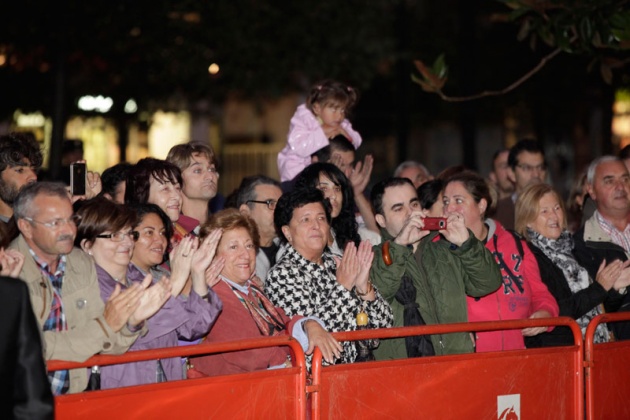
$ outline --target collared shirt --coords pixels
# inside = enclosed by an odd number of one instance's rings
[[[61,294],[66,264],[66,255],[60,255],[57,266],[57,270],[53,273],[49,270],[49,265],[36,255],[34,251],[29,247],[29,252],[43,275],[48,278],[52,286],[53,295],[50,312],[43,326],[43,331],[53,331],[58,332],[67,330],[67,324]],[[54,395],[59,395],[67,393],[69,386],[69,370],[60,370],[47,374],[51,385],[52,391]]]
[[[596,210],[595,213],[596,219],[604,232],[610,236],[613,243],[620,246],[628,253],[630,252],[630,224],[627,224],[623,232],[618,229],[611,223],[607,220]]]

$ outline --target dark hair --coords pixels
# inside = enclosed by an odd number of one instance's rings
[[[249,201],[258,199],[255,192],[256,187],[260,185],[271,185],[281,189],[281,186],[279,182],[265,175],[254,175],[243,178],[237,192],[236,196],[235,207],[239,208],[242,204],[246,204],[251,208],[255,207],[253,203],[248,204],[248,200]]]
[[[32,202],[37,196],[42,195],[52,196],[64,199],[70,200],[68,193],[64,184],[55,182],[35,182],[24,186],[20,191],[14,202],[13,206],[14,216],[15,220],[22,218],[29,217],[33,214],[33,209]]]
[[[331,226],[333,228],[337,242],[342,250],[350,240],[359,246],[361,239],[358,233],[358,226],[355,215],[355,204],[352,187],[348,179],[341,170],[331,163],[317,162],[308,166],[295,177],[294,189],[307,188],[319,188],[319,176],[323,175],[330,179],[335,185],[341,188],[343,201],[339,215],[332,219]]]
[[[274,222],[277,235],[284,242],[288,242],[282,230],[282,226],[289,225],[295,209],[311,203],[320,203],[324,209],[329,225],[331,221],[330,210],[330,205],[329,201],[324,199],[323,193],[319,190],[314,188],[296,188],[291,191],[286,193],[281,196],[274,212]]]
[[[306,100],[306,107],[312,111],[314,104],[319,103],[322,107],[329,103],[337,102],[343,105],[346,109],[346,116],[359,98],[355,89],[340,82],[332,80],[325,80],[318,83],[312,87]]]
[[[200,229],[200,240],[205,239],[214,229],[220,229],[224,232],[240,228],[245,229],[249,234],[255,246],[256,250],[258,250],[260,243],[260,239],[257,227],[255,221],[248,216],[241,213],[237,209],[229,208],[220,211],[212,215],[207,222],[202,225]]]
[[[116,189],[122,182],[126,182],[127,175],[132,166],[130,163],[123,162],[115,165],[104,170],[101,176],[102,190],[100,195],[109,194],[112,198],[116,193]]]
[[[434,179],[426,182],[422,184],[417,188],[417,192],[421,207],[424,209],[430,209],[440,198],[440,194],[444,186],[443,180],[439,179]]]
[[[371,202],[374,213],[383,215],[382,201],[386,189],[392,187],[407,185],[411,186],[415,192],[415,188],[411,180],[407,178],[395,177],[389,177],[377,183],[372,189],[371,194]]]
[[[344,135],[338,135],[329,140],[329,144],[311,155],[311,157],[316,157],[318,162],[329,162],[333,153],[336,152],[356,152],[354,145]]]
[[[125,197],[125,204],[147,203],[149,198],[150,186],[150,181],[151,177],[162,183],[169,183],[182,185],[181,171],[177,166],[167,161],[153,158],[144,158],[137,162],[129,171],[127,175]]]
[[[140,204],[135,204],[128,207],[135,213],[136,217],[136,221],[133,227],[135,228],[142,223],[142,221],[146,215],[151,214],[156,214],[160,218],[164,225],[165,231],[165,236],[167,240],[167,244],[166,249],[170,249],[170,241],[174,233],[173,223],[168,216],[158,205],[151,203],[144,203]],[[165,253],[165,258],[167,255]]]
[[[528,152],[533,154],[540,153],[543,158],[543,162],[546,163],[545,155],[544,150],[541,146],[536,140],[530,139],[522,139],[515,144],[510,150],[508,157],[508,166],[514,170],[519,163],[518,160],[518,156],[523,152]]]
[[[114,233],[119,231],[127,226],[132,227],[136,225],[136,216],[134,212],[126,207],[116,203],[103,197],[97,197],[85,201],[77,211],[78,220],[77,233],[75,239],[75,246],[80,247],[81,242],[85,240],[89,243],[93,243],[98,235],[102,234],[107,231]]]
[[[31,133],[26,133],[12,132],[8,134],[0,136],[0,172],[4,171],[7,167],[20,166],[25,166],[23,160],[25,157],[36,170],[41,167],[43,159],[39,144],[35,138]]]
[[[449,183],[456,182],[460,182],[472,197],[476,203],[480,203],[481,199],[485,199],[487,203],[485,214],[492,208],[493,202],[489,187],[487,181],[477,173],[473,171],[467,170],[453,175],[445,181],[443,186],[445,189]]]
[[[496,150],[493,155],[491,161],[491,171],[495,171],[495,162],[499,156],[503,153],[507,151],[509,154],[509,149],[503,148]]]

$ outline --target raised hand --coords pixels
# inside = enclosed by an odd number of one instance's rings
[[[630,286],[630,260],[626,260],[626,261],[620,264],[620,270],[619,274],[612,287],[617,290]]]
[[[215,229],[206,237],[194,254],[192,258],[192,266],[191,273],[193,288],[200,296],[206,295],[208,286],[206,282],[205,273],[211,264],[215,256],[217,247],[220,241],[222,234],[222,229]]]
[[[355,285],[356,279],[360,269],[357,254],[357,249],[354,243],[350,241],[345,247],[343,255],[341,259],[338,257],[334,257],[337,264],[336,277],[338,283],[348,290],[352,290]]]
[[[0,275],[5,276],[13,277],[18,278],[21,271],[24,263],[24,255],[18,251],[13,249],[5,250],[0,247]]]
[[[114,332],[120,331],[128,322],[131,315],[139,306],[141,297],[144,293],[144,289],[140,284],[136,283],[122,292],[119,283],[115,286],[114,290],[105,304],[104,312],[103,314],[105,321]],[[131,324],[135,326],[136,324]]]
[[[450,242],[457,246],[461,246],[469,237],[469,232],[465,224],[465,221],[463,215],[456,213],[452,213],[447,216],[447,227],[445,230],[441,230],[440,233]]]
[[[374,160],[372,155],[367,155],[363,162],[357,162],[350,175],[349,178],[355,196],[363,193],[369,182],[371,175]]]
[[[214,260],[206,270],[204,274],[207,287],[212,287],[217,284],[220,280],[219,276],[223,269],[225,264],[225,257],[216,257]]]
[[[164,304],[171,296],[171,280],[166,276],[162,277],[160,281],[150,286],[152,279],[152,275],[148,274],[141,283],[141,287],[145,290],[136,309],[129,318],[129,324],[135,326],[139,324],[154,315]]]
[[[430,232],[424,229],[423,217],[424,219],[425,215],[422,211],[414,211],[405,222],[399,234],[394,239],[395,243],[405,246],[413,244],[419,241],[430,233]]]
[[[374,255],[370,241],[365,240],[361,242],[357,251],[357,258],[359,266],[359,270],[355,282],[355,286],[360,293],[367,293],[369,288],[369,279],[370,271]]]
[[[187,236],[174,247],[169,256],[171,271],[170,277],[172,285],[171,294],[175,297],[181,293],[190,275],[195,253],[198,246],[198,238],[193,236]]]

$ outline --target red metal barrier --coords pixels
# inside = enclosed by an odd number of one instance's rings
[[[316,349],[313,361],[313,384],[306,390],[312,393],[313,419],[330,418],[473,418],[484,419],[495,418],[504,420],[520,418],[583,419],[583,358],[582,335],[578,325],[572,319],[564,317],[549,319],[451,324],[339,333],[333,335],[341,341],[371,338],[392,338],[412,335],[521,328],[536,326],[569,326],[573,332],[575,344],[571,346],[524,350],[382,361],[325,367],[321,367],[321,353]]]
[[[596,327],[601,323],[621,321],[630,321],[630,312],[603,314],[592,319],[587,328],[585,336],[585,370],[587,419],[591,420],[600,419],[630,419],[630,406],[628,402],[630,394],[630,341],[621,341],[594,345],[593,340]]]
[[[288,337],[269,338],[220,343],[201,346],[188,346],[132,352],[117,356],[96,356],[83,363],[52,361],[48,363],[49,370],[108,365],[146,360],[206,354],[265,347],[290,346],[296,356],[293,368],[261,371],[243,374],[193,379],[60,396],[55,398],[56,419],[87,418],[91,420],[132,419],[164,419],[169,418],[196,419],[219,418],[277,418],[304,419],[306,412],[306,369],[304,355],[298,342]]]

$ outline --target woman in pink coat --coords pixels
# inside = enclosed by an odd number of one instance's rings
[[[508,231],[498,222],[490,218],[486,219],[485,215],[492,202],[487,184],[478,174],[466,170],[447,179],[443,193],[444,213],[447,215],[456,214],[464,219],[466,225],[478,239],[485,242],[486,246],[493,254],[501,269],[504,284],[495,292],[480,298],[467,297],[468,309],[468,321],[483,321],[525,319],[556,317],[559,313],[558,304],[541,279],[536,259],[520,237]],[[525,349],[524,336],[533,336],[554,328],[538,327],[519,330],[506,330],[476,333],[476,352]]]

